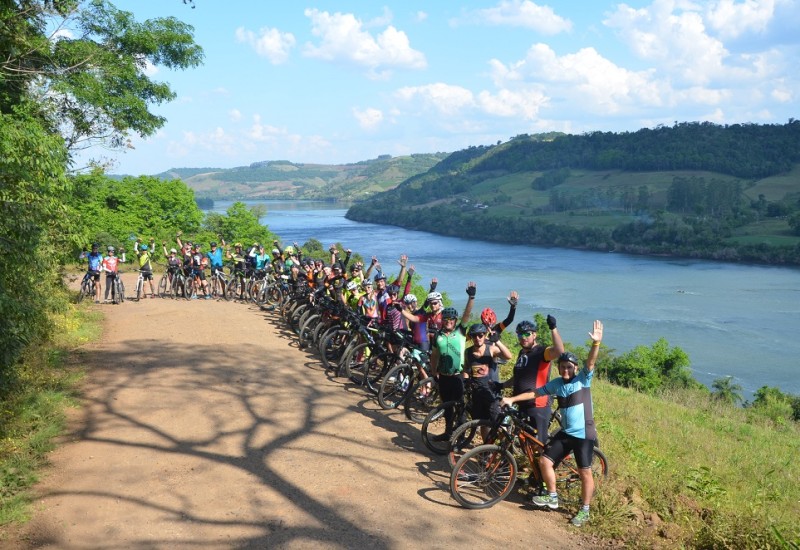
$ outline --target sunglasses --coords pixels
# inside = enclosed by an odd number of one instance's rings
[[[521,332],[523,333],[518,333],[518,338],[526,338],[531,336],[532,334],[532,332]]]

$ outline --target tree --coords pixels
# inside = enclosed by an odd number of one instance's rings
[[[733,383],[733,376],[725,376],[727,377],[718,378],[713,381],[712,386],[713,391],[712,394],[715,399],[728,404],[735,405],[743,402],[742,393],[743,389],[741,385]]]
[[[99,141],[113,148],[125,147],[130,132],[143,136],[151,135],[164,124],[165,119],[150,112],[149,106],[174,99],[175,95],[167,84],[153,81],[145,73],[149,64],[183,69],[199,65],[203,58],[202,48],[193,42],[192,27],[173,18],[160,18],[138,23],[131,13],[119,10],[105,0],[92,0],[86,3],[75,0],[29,0],[24,2],[5,3],[0,9],[4,37],[0,45],[0,112],[30,96],[39,105],[41,116],[52,129],[61,133],[70,151]],[[45,29],[57,29],[48,35]]]

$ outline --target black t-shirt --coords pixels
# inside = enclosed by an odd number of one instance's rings
[[[539,387],[543,386],[549,381],[550,367],[550,362],[545,360],[545,355],[546,347],[541,345],[536,345],[527,352],[520,350],[514,369],[514,395],[532,391]],[[519,403],[521,408],[540,407],[547,407],[550,403],[550,399],[547,395],[539,398]]]

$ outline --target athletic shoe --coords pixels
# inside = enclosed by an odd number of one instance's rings
[[[580,527],[589,522],[590,516],[589,511],[581,509],[571,520],[570,522],[573,526]]]
[[[536,506],[541,508],[546,507],[555,510],[559,508],[558,496],[554,497],[549,494],[544,495],[536,495],[531,498],[531,502]]]
[[[205,298],[206,300],[210,300],[213,298],[210,295],[206,295]]]

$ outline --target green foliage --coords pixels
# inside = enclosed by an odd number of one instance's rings
[[[755,392],[753,401],[751,405],[753,412],[768,418],[778,426],[782,426],[793,420],[800,421],[800,396],[794,396],[784,393],[777,387],[762,386]]]
[[[118,246],[126,244],[133,238],[140,237],[146,241],[153,237],[158,242],[165,240],[172,241],[178,230],[193,234],[199,230],[203,215],[194,200],[193,192],[179,180],[160,180],[149,176],[129,177],[119,180],[109,178],[98,170],[90,174],[73,177],[75,192],[72,199],[74,209],[79,213],[84,246],[93,241]]]
[[[646,393],[653,393],[658,390],[672,388],[691,388],[699,385],[691,375],[689,358],[684,351],[677,347],[669,348],[669,343],[662,337],[652,347],[638,346],[626,353],[613,359],[608,371],[609,380],[620,385],[633,388]]]
[[[743,389],[741,385],[733,383],[733,376],[727,376],[721,378],[715,379],[712,384],[713,393],[712,394],[714,398],[728,404],[735,405],[741,403],[743,400],[742,393]]]
[[[267,244],[276,239],[275,235],[259,222],[259,218],[265,213],[257,207],[249,208],[242,202],[236,202],[229,207],[225,215],[208,212],[204,225],[204,229],[213,239],[215,235],[221,236],[230,245],[239,242],[246,246],[256,242]]]

